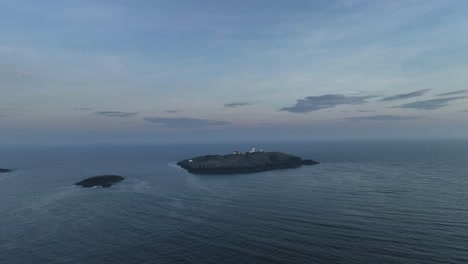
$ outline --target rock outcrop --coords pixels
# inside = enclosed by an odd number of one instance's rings
[[[111,187],[112,185],[125,179],[125,178],[120,176],[114,175],[103,175],[101,176],[97,176],[91,177],[79,182],[75,183],[75,185],[80,185],[83,187],[96,187],[94,186],[103,187]]]
[[[311,160],[303,160],[299,157],[279,152],[252,152],[254,153],[219,155],[211,155],[201,156],[181,161],[176,164],[193,174],[224,174],[247,173],[251,173],[258,172],[281,169],[297,168],[304,164],[307,165],[317,164],[319,163]]]

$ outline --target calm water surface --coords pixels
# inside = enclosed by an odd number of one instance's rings
[[[0,166],[16,169],[13,173],[0,173],[0,263],[357,263],[468,263],[468,141],[390,141],[386,142],[325,142],[265,143],[256,147],[271,151],[280,151],[322,161],[320,165],[293,169],[241,175],[192,175],[176,166],[177,161],[199,155],[228,153],[236,149],[249,149],[251,144],[165,145],[143,145],[60,147],[0,147]],[[119,174],[127,179],[111,188],[82,188],[72,185],[77,181],[100,174]]]

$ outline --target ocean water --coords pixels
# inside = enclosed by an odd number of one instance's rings
[[[179,145],[126,145],[35,147],[0,147],[0,167],[13,168],[15,172],[0,174],[0,263],[274,263],[468,263],[468,141],[377,141],[371,142],[329,142],[263,143],[257,147],[270,151],[280,151],[320,161],[321,165],[243,175],[192,175],[175,165],[177,161],[203,154],[226,153],[239,149],[250,149],[250,143],[244,145],[231,143]],[[124,175],[125,180],[110,188],[83,188],[72,185],[85,178],[104,174]]]

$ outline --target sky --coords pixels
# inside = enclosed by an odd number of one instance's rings
[[[385,139],[468,138],[468,0],[420,0],[388,1],[332,0],[328,1],[298,0],[179,0],[144,1],[102,0],[59,1],[0,0],[0,144],[31,143],[125,143],[219,141]]]

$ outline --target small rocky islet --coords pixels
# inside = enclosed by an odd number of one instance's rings
[[[79,182],[75,183],[75,185],[80,185],[83,187],[104,187],[102,188],[110,187],[114,184],[121,181],[125,179],[124,177],[116,175],[99,175],[101,176],[96,176],[88,178]]]
[[[6,173],[14,171],[11,169],[0,168],[0,173]]]
[[[236,150],[233,154],[221,155],[211,155],[199,156],[194,158],[183,160],[176,164],[191,173],[196,174],[228,174],[251,173],[282,169],[298,168],[304,165],[314,165],[320,163],[316,161],[307,159],[304,160],[299,157],[279,152],[268,152],[258,151],[257,153],[253,147],[252,150],[246,153],[241,153]]]

